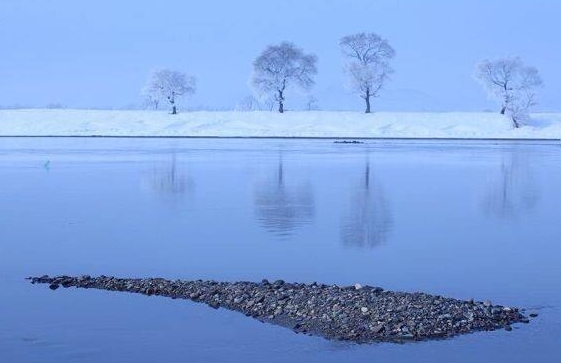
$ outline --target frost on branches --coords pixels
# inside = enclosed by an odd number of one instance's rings
[[[490,60],[485,60],[477,65],[475,77],[483,86],[486,90],[490,98],[498,100],[501,104],[501,114],[508,114],[512,119],[513,123],[516,128],[520,127],[520,122],[528,118],[530,107],[536,104],[536,89],[542,85],[542,80],[536,68],[524,65],[520,58],[516,57],[514,58],[505,58]]]
[[[262,98],[273,98],[278,104],[278,111],[283,114],[284,110],[285,93],[288,88],[293,87],[298,87],[304,90],[309,90],[314,84],[313,76],[317,73],[316,63],[318,58],[312,54],[306,54],[299,48],[289,42],[283,42],[277,45],[269,45],[253,63],[254,70],[251,82],[254,88]]]
[[[378,97],[381,90],[393,71],[390,65],[390,61],[395,55],[395,51],[386,40],[374,33],[361,33],[343,37],[340,41],[340,45],[344,55],[348,58],[346,69],[349,78],[348,83],[350,89],[364,99],[366,104],[366,113],[371,113],[371,108],[370,99]]]
[[[178,98],[192,95],[196,90],[196,81],[194,77],[186,75],[185,73],[169,69],[154,70],[150,75],[146,85],[142,91],[143,95],[152,103],[156,104],[160,100],[166,100],[171,105],[171,114],[176,114],[177,110],[176,103]]]

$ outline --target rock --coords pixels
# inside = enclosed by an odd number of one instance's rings
[[[490,307],[492,305],[491,301],[487,300],[483,302],[483,305],[486,307]]]
[[[531,313],[530,312],[529,317],[533,318],[538,317],[538,314],[536,313]]]
[[[387,341],[400,343],[412,340],[424,340],[450,337],[475,331],[489,331],[502,328],[509,330],[512,324],[530,321],[518,309],[494,306],[489,302],[477,303],[421,293],[408,293],[388,291],[370,286],[357,288],[359,284],[343,287],[322,284],[286,283],[282,280],[277,280],[271,285],[266,279],[258,283],[247,282],[187,281],[176,280],[170,281],[158,278],[134,279],[123,279],[102,276],[91,278],[62,276],[52,277],[31,277],[31,283],[43,283],[56,290],[60,285],[76,287],[129,292],[183,299],[189,299],[206,304],[216,309],[221,307],[239,312],[263,322],[268,322],[326,338],[351,341],[362,343]]]
[[[511,326],[507,324],[508,325],[505,325],[504,329],[507,331],[512,331],[512,327]]]
[[[363,288],[363,286],[361,284],[357,283],[354,285],[355,290],[359,290]]]

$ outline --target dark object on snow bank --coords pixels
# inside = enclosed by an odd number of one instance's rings
[[[421,293],[409,293],[385,291],[378,287],[356,285],[348,287],[331,286],[320,284],[289,283],[279,280],[272,283],[264,279],[261,283],[246,282],[186,281],[178,280],[172,281],[158,278],[144,279],[130,279],[101,276],[93,279],[89,276],[75,277],[62,276],[54,277],[29,277],[31,283],[44,283],[54,290],[60,286],[67,287],[91,288],[114,291],[123,291],[148,295],[159,295],[173,298],[188,299],[206,304],[214,308],[220,307],[241,312],[256,319],[290,328],[299,333],[322,336],[328,339],[352,341],[362,343],[387,341],[396,342],[445,338],[476,331],[502,329],[511,330],[511,324],[530,321],[516,309],[484,302],[464,301]]]
[[[335,143],[342,144],[363,144],[364,142],[356,140],[337,140],[333,142]]]

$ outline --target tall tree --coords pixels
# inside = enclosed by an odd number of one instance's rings
[[[196,91],[196,81],[194,77],[186,75],[185,73],[169,69],[154,70],[150,75],[146,85],[141,92],[152,100],[158,100],[163,99],[168,101],[172,109],[172,114],[176,114],[177,112],[176,102],[179,97],[191,95]]]
[[[380,92],[393,70],[390,65],[391,59],[395,57],[395,52],[388,42],[377,34],[373,33],[357,33],[359,34],[350,35],[343,37],[340,41],[340,45],[344,55],[349,59],[345,67],[349,77],[349,88],[365,100],[366,106],[366,113],[371,113],[371,105],[370,100],[379,96]]]
[[[535,67],[525,66],[519,57],[512,58],[502,58],[490,60],[484,60],[477,65],[475,75],[476,79],[480,82],[487,92],[490,98],[498,100],[501,104],[500,114],[508,114],[512,119],[514,126],[518,129],[520,120],[528,117],[528,112],[530,107],[536,105],[536,88],[542,85],[543,83],[538,71]]]
[[[285,93],[288,88],[296,86],[304,90],[309,90],[314,84],[313,76],[317,73],[316,63],[318,58],[312,54],[306,54],[299,48],[289,42],[283,42],[277,45],[269,45],[253,63],[254,71],[252,78],[252,84],[258,93],[263,96],[273,97],[278,104],[278,111],[283,114],[284,110]]]

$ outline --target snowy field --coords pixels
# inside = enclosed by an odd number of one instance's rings
[[[245,112],[230,111],[226,112],[184,112],[177,115],[171,115],[164,111],[86,110],[60,109],[20,109],[16,110],[0,110],[0,136],[160,136],[233,137],[327,137],[356,138],[362,137],[383,138],[513,138],[536,139],[561,139],[561,114],[533,114],[532,119],[520,128],[516,130],[508,118],[494,113],[454,112],[446,113],[380,112],[367,115],[359,112],[332,112],[326,111],[288,112],[284,114],[263,111]]]

